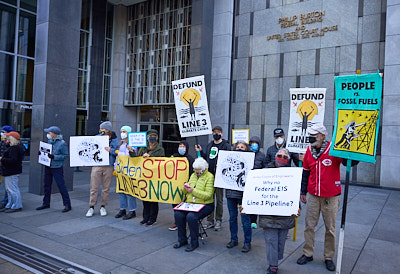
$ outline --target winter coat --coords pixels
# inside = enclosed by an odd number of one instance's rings
[[[191,174],[188,184],[195,189],[189,194],[186,189],[183,190],[186,195],[186,202],[188,203],[205,204],[209,204],[214,202],[214,175],[207,170],[198,178],[196,173]]]
[[[265,166],[268,167],[275,167],[275,157],[280,148],[286,148],[286,139],[281,147],[278,147],[276,143],[268,148],[267,150],[265,162]],[[298,167],[299,165],[299,154],[290,152],[290,157],[291,159],[289,161],[290,165],[288,166],[291,166],[291,162],[293,159],[294,165]]]
[[[22,160],[24,153],[24,149],[23,151],[22,145],[18,144],[19,145],[10,146],[5,152],[1,160],[1,172],[2,176],[9,176],[16,175],[22,173]]]
[[[159,143],[156,143],[156,146],[151,149],[150,149],[149,145],[146,147],[144,147],[140,148],[139,153],[138,151],[138,156],[144,156],[142,155],[146,153],[150,154],[150,157],[165,157],[165,155],[164,148],[159,145]]]

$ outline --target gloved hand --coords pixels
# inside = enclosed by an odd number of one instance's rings
[[[48,156],[50,159],[54,159],[54,155],[52,154],[48,154]]]
[[[41,155],[41,151],[38,151],[38,155]]]

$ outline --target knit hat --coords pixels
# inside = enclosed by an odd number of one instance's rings
[[[158,131],[155,129],[151,129],[147,131],[147,135],[149,136],[150,135],[157,135],[158,137]]]
[[[6,132],[7,133],[14,131],[16,130],[11,126],[7,125],[6,125],[2,127],[1,130],[2,131]]]
[[[312,127],[308,128],[308,133],[312,135],[320,133],[324,135],[327,135],[327,131],[325,127],[321,124],[314,124]]]
[[[20,140],[20,134],[18,132],[12,131],[13,132],[5,133],[6,136],[11,136],[18,140]]]
[[[121,127],[121,131],[124,130],[129,133],[130,132],[132,132],[132,130],[130,126],[125,126],[127,125]]]
[[[110,131],[112,131],[112,125],[110,121],[106,121],[102,123],[101,122],[100,127]]]
[[[51,132],[57,135],[60,135],[61,133],[61,131],[59,127],[55,126],[50,126],[52,127],[46,128],[45,127],[44,132]]]

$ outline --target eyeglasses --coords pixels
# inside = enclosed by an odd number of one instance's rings
[[[278,154],[277,156],[278,158],[289,159],[289,157],[285,155],[282,155]]]

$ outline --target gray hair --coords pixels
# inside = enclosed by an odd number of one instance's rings
[[[280,152],[282,151],[286,153],[288,157],[289,161],[291,157],[290,158],[290,153],[288,149],[284,148],[280,148],[276,154],[275,155],[275,159],[279,153]]]
[[[197,157],[199,158],[196,158],[193,164],[193,169],[196,169],[207,170],[209,166],[207,161],[203,158],[201,157]]]
[[[20,144],[20,141],[12,136],[9,136],[10,146],[14,146]]]

